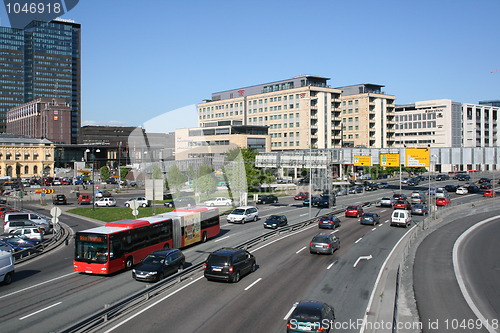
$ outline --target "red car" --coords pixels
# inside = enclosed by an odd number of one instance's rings
[[[445,206],[449,204],[451,204],[451,200],[447,197],[439,197],[437,198],[436,199],[436,205],[439,206]]]
[[[304,200],[308,198],[309,197],[309,193],[307,192],[302,192],[298,193],[298,194],[294,196],[294,200]]]
[[[494,197],[496,196],[496,192],[495,192],[492,190],[488,190],[483,193],[483,197]]]
[[[406,200],[398,200],[394,202],[393,207],[395,209],[401,209],[410,210],[411,208],[411,207],[410,203]]]
[[[363,214],[364,212],[363,208],[360,206],[348,206],[345,212],[345,217],[355,217],[357,218]]]

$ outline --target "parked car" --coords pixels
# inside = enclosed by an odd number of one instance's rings
[[[345,217],[355,217],[357,218],[363,214],[364,212],[363,208],[360,206],[358,206],[352,205],[347,207],[345,213]]]
[[[287,219],[287,217],[283,215],[269,215],[271,216],[267,217],[263,224],[264,228],[270,228],[275,229],[279,227],[285,226],[288,224]]]
[[[2,240],[0,240],[0,252],[3,251],[7,252],[11,252],[11,253],[15,252],[15,249],[11,245],[6,242]]]
[[[243,249],[229,248],[224,248],[213,252],[209,255],[204,265],[204,275],[207,280],[220,280],[237,283],[241,277],[254,271],[257,269],[256,260],[253,254]]]
[[[49,220],[43,217],[36,213],[30,212],[10,212],[5,214],[4,220],[6,224],[11,221],[30,221],[40,228],[46,234],[50,232],[52,228],[52,226]]]
[[[5,219],[5,215],[9,213],[16,213],[21,211],[13,209],[12,209],[10,210],[6,210],[0,211],[0,219],[3,220]]]
[[[487,190],[483,192],[483,197],[496,197],[496,192],[492,190]]]
[[[414,204],[416,205],[412,205],[411,212],[412,215],[424,215],[428,214],[428,209],[426,205],[424,204]]]
[[[256,203],[259,204],[265,204],[274,203],[278,203],[278,198],[274,195],[265,195],[260,197],[259,197]]]
[[[334,308],[326,303],[314,301],[301,301],[295,305],[295,308],[288,319],[286,325],[287,329],[287,333],[306,332],[329,332],[334,327],[333,322],[335,319]],[[321,325],[326,322],[328,324],[326,328]]]
[[[411,204],[406,200],[398,200],[394,202],[393,208],[395,209],[399,209],[410,210],[411,208]]]
[[[309,197],[309,192],[299,192],[298,194],[294,196],[294,200],[304,200]]]
[[[132,271],[133,278],[138,281],[146,281],[151,282],[158,281],[183,269],[185,262],[185,255],[178,249],[168,249],[166,250],[161,250],[153,252],[150,254],[135,267]]]
[[[99,207],[115,207],[116,205],[116,201],[114,198],[110,197],[105,197],[101,198],[95,202],[95,205]]]
[[[468,194],[468,189],[464,187],[458,187],[455,192],[458,195],[463,195]]]
[[[449,180],[450,177],[448,175],[444,174],[438,174],[435,178],[436,181],[440,181]]]
[[[125,207],[130,207],[132,202],[132,201],[136,201],[139,208],[140,207],[148,207],[151,205],[151,201],[146,199],[145,197],[137,197],[129,199],[124,203]]]
[[[471,178],[469,174],[459,174],[455,175],[454,179],[456,179],[460,181],[469,181]]]
[[[15,236],[19,235],[23,235],[29,239],[32,239],[36,241],[41,242],[43,241],[43,233],[41,229],[37,227],[24,227],[26,228],[22,228],[16,229],[10,232],[10,235],[14,235]]]
[[[360,217],[360,224],[366,224],[375,225],[380,223],[380,217],[377,213],[371,212],[364,212]]]
[[[327,214],[329,215],[322,216],[318,218],[318,227],[324,229],[322,228],[326,228],[333,229],[341,226],[341,222],[339,218],[336,216],[332,214]]]
[[[67,199],[65,195],[61,194],[58,194],[53,197],[53,204],[56,205],[66,205],[67,203]]]
[[[234,209],[227,217],[227,222],[232,223],[240,223],[244,224],[245,222],[252,221],[257,221],[258,219],[258,213],[259,213],[257,208],[253,206],[242,206]]]
[[[16,236],[12,237],[5,238],[2,240],[12,246],[15,250],[16,252],[35,247],[38,243],[37,241],[31,240],[26,237],[23,237]]]
[[[449,197],[439,197],[437,198],[436,199],[436,206],[445,206],[452,203]]]
[[[314,253],[333,254],[333,252],[339,249],[340,245],[340,239],[336,236],[332,234],[321,234],[321,233],[314,236],[309,245],[310,253]]]
[[[389,197],[384,197],[379,201],[379,205],[383,207],[392,207],[394,203],[394,199]]]
[[[196,204],[195,200],[193,198],[189,197],[180,197],[173,200],[167,201],[164,204],[164,206],[169,207],[188,207],[195,206]]]
[[[204,204],[204,205],[209,206],[230,206],[233,204],[231,199],[224,197],[217,197],[217,198],[210,200],[205,201]]]

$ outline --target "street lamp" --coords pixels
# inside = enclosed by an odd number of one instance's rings
[[[92,210],[95,210],[95,186],[94,175],[95,157],[95,153],[99,153],[101,149],[97,149],[93,148],[91,149],[86,149],[86,151],[85,151],[87,154],[91,152],[92,152],[91,156],[92,162],[92,204]]]

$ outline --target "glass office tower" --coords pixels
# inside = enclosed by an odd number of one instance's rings
[[[33,100],[40,97],[63,98],[71,105],[71,143],[77,143],[78,132],[81,120],[81,93],[80,24],[67,20],[58,19],[48,23],[33,21],[24,29],[17,29],[0,27],[0,132],[5,132],[5,113],[13,107]]]

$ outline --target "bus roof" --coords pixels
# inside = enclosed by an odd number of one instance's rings
[[[210,210],[210,209],[206,207],[196,206],[195,207],[191,207],[177,208],[172,211],[174,212],[204,212]]]
[[[119,221],[109,222],[105,224],[105,227],[121,227],[129,229],[132,229],[141,227],[149,225],[149,222],[144,220],[121,220]]]
[[[81,231],[77,232],[78,233],[84,233],[103,234],[112,234],[123,231],[127,230],[127,228],[119,227],[111,227],[99,226],[101,227],[96,227],[94,228]]]

